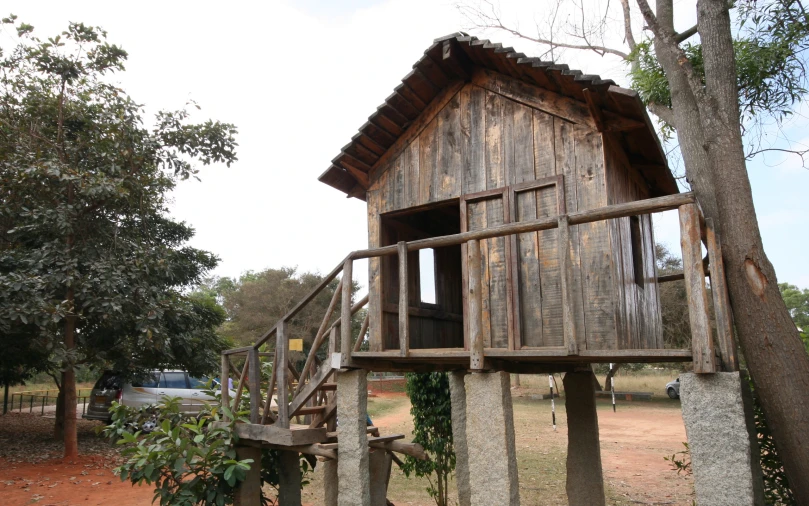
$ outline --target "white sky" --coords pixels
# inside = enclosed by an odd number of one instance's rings
[[[182,182],[175,193],[174,216],[193,225],[197,233],[191,245],[214,252],[222,258],[216,275],[236,276],[247,270],[286,266],[328,273],[349,251],[367,246],[365,204],[316,181],[332,159],[390,93],[435,38],[464,28],[466,23],[448,1],[390,0],[223,2],[142,1],[138,2],[12,0],[4,4],[4,10],[35,26],[40,38],[61,32],[71,20],[104,27],[112,42],[123,46],[130,54],[127,72],[119,76],[122,84],[135,100],[147,105],[149,111],[180,108],[191,98],[203,107],[194,120],[213,118],[238,125],[239,161],[229,168],[212,166],[201,171],[202,182]],[[809,243],[809,198],[809,172],[797,160],[774,157],[748,164],[766,248],[781,280],[809,288],[809,263],[804,261]],[[623,63],[569,50],[556,61],[627,84]],[[542,2],[503,1],[506,19],[519,19],[528,30],[542,11]],[[656,221],[656,236],[675,252],[679,250],[676,219],[670,216]],[[693,25],[695,2],[682,0],[677,3],[680,29]],[[489,37],[531,55],[539,53],[534,46],[492,33]],[[802,114],[787,132],[802,140],[807,122]],[[364,262],[353,269],[362,283],[368,276]],[[619,46],[621,27],[616,23],[615,34],[609,34]],[[12,40],[6,30],[0,43],[6,47]],[[598,12],[601,0],[586,0]]]

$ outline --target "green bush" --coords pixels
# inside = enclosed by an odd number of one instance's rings
[[[456,457],[454,451],[451,420],[451,401],[447,374],[443,372],[434,372],[430,373],[406,373],[406,389],[411,401],[411,412],[414,422],[414,442],[420,444],[428,454],[429,460],[423,461],[407,456],[402,469],[407,477],[412,473],[420,477],[427,477],[430,486],[426,489],[438,506],[448,506],[448,479],[456,464]]]
[[[115,403],[111,409],[112,423],[103,429],[104,435],[125,448],[121,452],[126,461],[115,471],[122,479],[137,484],[146,483],[155,487],[154,501],[159,501],[160,506],[221,506],[233,504],[235,489],[255,463],[250,459],[238,459],[236,453],[238,438],[233,429],[236,423],[248,422],[249,404],[239,406],[248,408],[233,413],[229,408],[213,404],[196,415],[185,414],[180,412],[180,398],[165,398],[163,402],[155,406],[132,408]],[[279,458],[277,450],[264,449],[260,461],[262,485],[268,485],[277,490]],[[311,469],[308,460],[301,458],[302,487],[309,483],[307,476]],[[262,504],[275,504],[269,497],[262,497]],[[230,421],[224,424],[213,424],[224,421],[222,414]],[[219,400],[218,393],[205,391],[214,396]]]

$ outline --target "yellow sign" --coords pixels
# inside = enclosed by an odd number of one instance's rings
[[[298,351],[302,352],[303,350],[303,339],[289,339],[289,350],[292,351]]]

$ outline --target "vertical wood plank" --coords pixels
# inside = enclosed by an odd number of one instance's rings
[[[260,383],[261,379],[261,369],[259,353],[257,349],[251,349],[248,353],[247,359],[250,363],[248,370],[248,382],[250,394],[250,422],[253,424],[259,424],[261,417],[259,409],[261,401]]]
[[[383,260],[378,257],[368,258],[368,278],[369,300],[368,310],[369,320],[369,351],[384,351],[384,346],[382,327],[382,293],[383,289],[381,272]],[[381,218],[379,212],[379,191],[368,191],[368,244],[370,248],[378,247],[381,243]]]
[[[573,312],[572,299],[569,289],[572,284],[572,272],[570,268],[569,253],[570,232],[568,218],[567,214],[559,217],[558,226],[559,235],[558,250],[559,265],[561,273],[562,324],[564,344],[567,350],[568,355],[578,355],[578,347],[576,341],[576,323]]]
[[[413,207],[419,204],[420,194],[419,157],[420,159],[419,148],[419,139],[417,136],[403,152],[403,165],[405,177],[405,207]]]
[[[278,351],[276,347],[274,354],[273,363],[273,372],[270,378],[267,393],[265,404],[261,421],[261,424],[266,424],[269,420],[276,421],[275,417],[271,411],[271,404],[276,384],[275,364],[278,364]]]
[[[434,173],[434,200],[444,200],[456,197],[460,194],[460,182],[462,170],[461,159],[461,146],[462,140],[460,120],[460,95],[456,94],[447,104],[438,115],[438,143],[437,163]]]
[[[732,315],[724,269],[720,237],[716,231],[712,218],[706,218],[706,233],[711,285],[717,331],[717,336],[723,371],[730,372],[738,371],[738,361],[735,340],[733,334],[733,324]]]
[[[694,373],[715,373],[715,358],[708,313],[708,303],[705,285],[705,275],[702,260],[699,215],[699,210],[696,204],[690,204],[679,207],[683,269],[689,308],[689,317],[691,326]]]
[[[434,186],[434,172],[436,169],[438,149],[438,117],[436,117],[426,126],[419,136],[419,199],[418,204],[420,205],[428,203],[432,201],[435,193]]]
[[[220,381],[221,403],[222,406],[229,406],[230,404],[229,375],[230,363],[227,355],[223,354],[221,356],[221,370]],[[227,421],[228,419],[226,415],[223,415],[223,420]]]
[[[463,194],[475,193],[486,189],[485,132],[485,92],[481,87],[469,85],[469,100],[468,111],[464,111],[464,115],[469,137],[466,155],[464,161]]]
[[[502,152],[503,134],[503,119],[502,115],[503,107],[503,99],[498,95],[487,91],[485,102],[485,163],[486,171],[485,175],[486,185],[486,189],[494,189],[506,186],[507,179],[504,168]]]
[[[353,259],[347,258],[344,263],[342,281],[341,320],[341,366],[347,366],[349,362],[352,348],[351,331],[351,310],[352,300],[351,300],[353,280]]]
[[[568,213],[579,210],[577,184],[578,176],[576,172],[575,157],[575,140],[573,136],[575,126],[563,120],[554,118],[554,144],[555,164],[557,175],[564,175],[564,190],[565,206]],[[576,334],[576,341],[580,350],[587,349],[585,331],[586,327],[584,313],[583,288],[583,279],[580,249],[579,232],[579,226],[572,226],[570,230],[570,245],[569,256],[572,285],[567,289],[572,298],[571,308],[574,314]]]
[[[467,295],[469,320],[468,325],[470,336],[470,368],[473,370],[479,370],[483,369],[484,363],[484,341],[482,331],[482,309],[481,288],[482,284],[481,273],[481,258],[479,241],[472,240],[467,243],[468,261],[469,262]]]
[[[399,332],[400,354],[404,357],[408,356],[410,344],[409,295],[408,284],[409,279],[408,272],[408,257],[407,244],[404,240],[397,243],[399,263]]]
[[[538,234],[535,232],[516,235],[516,240],[518,264],[516,277],[519,283],[518,292],[517,311],[519,320],[521,341],[521,346],[537,347],[542,346],[542,299],[540,278]],[[515,207],[514,222],[534,220],[537,216],[536,199],[536,192],[531,190],[523,192],[514,193]]]
[[[540,179],[557,174],[556,165],[554,117],[536,110],[533,110],[534,157],[534,179]]]
[[[278,415],[277,425],[282,428],[289,428],[289,418],[288,381],[288,369],[287,365],[288,347],[287,322],[282,319],[278,324],[276,332],[276,361],[273,365],[273,370],[276,375]]]
[[[541,304],[540,313],[542,321],[542,346],[560,346],[564,344],[562,317],[561,284],[561,277],[559,265],[559,230],[545,230],[537,232],[538,242],[538,256],[540,280]],[[555,186],[540,188],[535,191],[536,198],[537,218],[544,218],[558,215],[558,204],[557,193],[564,190]]]
[[[487,239],[488,252],[487,259],[489,278],[489,316],[491,332],[490,347],[508,349],[509,342],[508,322],[509,318],[508,303],[508,288],[506,238],[502,237]],[[505,223],[505,208],[503,198],[486,199],[487,228],[491,228]]]

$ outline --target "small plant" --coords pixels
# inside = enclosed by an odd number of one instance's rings
[[[684,450],[675,453],[668,457],[664,457],[664,460],[668,461],[673,470],[676,470],[678,474],[682,473],[686,475],[691,475],[692,473],[690,450],[688,442],[683,442]]]
[[[427,478],[429,482],[428,493],[435,501],[438,506],[448,506],[448,479],[456,464],[453,442],[451,419],[451,404],[448,377],[445,372],[423,373],[406,373],[406,390],[412,403],[411,412],[414,422],[414,442],[423,446],[429,457],[425,462],[407,455],[402,469],[408,478],[412,472],[417,476]]]
[[[113,408],[113,423],[105,429],[105,435],[114,438],[120,437],[117,444],[128,445],[121,453],[127,460],[115,471],[122,479],[137,483],[155,484],[155,500],[162,506],[224,505],[233,503],[233,490],[245,477],[253,461],[249,459],[237,460],[235,446],[238,439],[232,429],[236,421],[245,421],[238,413],[235,417],[226,407],[221,409],[232,421],[225,425],[213,426],[214,422],[222,421],[218,406],[204,413],[198,419],[180,413],[180,398],[168,398],[158,406],[135,409],[116,404]],[[154,428],[145,434],[140,428]]]

